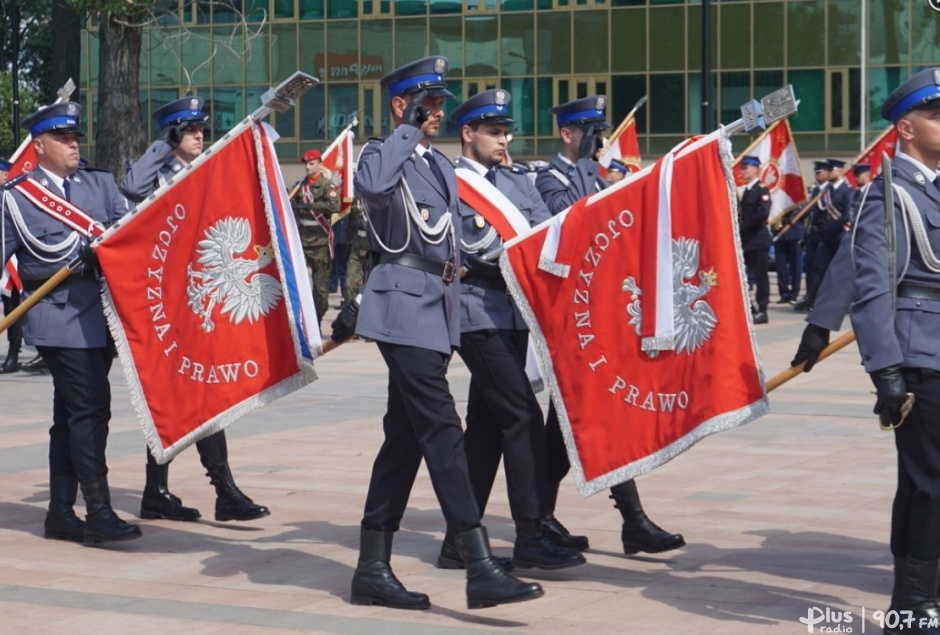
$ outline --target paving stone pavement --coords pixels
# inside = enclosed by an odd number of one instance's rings
[[[144,538],[104,549],[42,539],[47,494],[47,429],[50,424],[52,386],[48,376],[4,375],[0,384],[0,633],[270,634],[307,633],[354,635],[525,633],[783,634],[812,632],[799,618],[824,616],[818,625],[849,632],[878,632],[871,611],[886,608],[891,587],[889,516],[895,481],[895,454],[891,435],[880,431],[871,412],[873,397],[854,344],[771,394],[772,413],[753,423],[712,436],[637,482],[649,516],[666,529],[683,533],[688,547],[665,555],[624,557],[619,544],[620,516],[603,493],[581,500],[571,482],[563,484],[557,515],[573,532],[590,536],[587,565],[556,572],[523,571],[547,589],[541,600],[477,611],[466,610],[463,572],[434,569],[444,524],[426,473],[421,471],[394,547],[393,568],[408,588],[430,593],[434,608],[416,612],[350,605],[347,592],[357,556],[359,524],[372,462],[380,444],[386,382],[384,365],[374,345],[356,340],[317,361],[319,381],[236,422],[228,430],[231,464],[238,484],[249,496],[271,508],[271,516],[251,523],[214,522],[214,494],[192,449],[172,462],[170,489],[204,514],[200,522],[139,521]],[[120,516],[135,520],[144,479],[145,447],[117,364],[111,375],[114,398],[108,456],[114,504]],[[799,340],[804,318],[785,305],[770,305],[770,324],[756,327],[764,371],[769,378],[787,366]],[[497,553],[509,554],[514,534],[501,473],[485,519]],[[449,375],[460,409],[465,407],[469,373],[456,357]]]

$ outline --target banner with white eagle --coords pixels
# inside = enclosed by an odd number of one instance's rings
[[[162,464],[195,441],[221,429],[248,412],[300,388],[317,378],[312,363],[322,346],[302,249],[273,145],[273,128],[248,119],[113,227],[94,245],[106,282],[103,295],[106,315],[118,349],[133,403],[153,455]]]
[[[757,156],[761,163],[759,178],[771,193],[771,213],[777,215],[785,213],[806,201],[807,195],[799,157],[788,120],[782,119],[773,124],[755,140],[738,156],[733,165],[733,172],[736,186],[741,190],[747,183],[741,172],[741,159],[745,156]]]
[[[757,356],[736,225],[736,199],[730,171],[732,160],[728,135],[720,131],[682,145],[657,162],[611,188],[575,203],[571,208],[507,244],[500,263],[511,292],[526,319],[559,416],[578,490],[584,497],[660,466],[709,434],[749,422],[767,412],[768,404]]]

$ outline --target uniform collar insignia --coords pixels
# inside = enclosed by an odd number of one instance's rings
[[[926,179],[924,175],[919,171],[916,171],[913,176],[916,182],[923,186],[926,182]]]

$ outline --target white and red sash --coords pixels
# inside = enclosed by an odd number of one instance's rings
[[[76,231],[84,237],[89,239],[101,236],[104,232],[104,227],[92,217],[69,201],[57,195],[31,177],[16,184],[14,188],[19,192],[37,208]]]
[[[474,170],[464,167],[459,167],[455,169],[457,177],[458,196],[466,204],[481,214],[486,221],[492,226],[505,242],[530,231],[530,224],[520,211],[509,199],[484,177]]]

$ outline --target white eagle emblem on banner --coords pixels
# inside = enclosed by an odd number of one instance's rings
[[[248,219],[228,217],[219,221],[205,231],[205,239],[200,241],[197,249],[199,270],[190,264],[187,271],[189,282],[187,289],[188,303],[193,312],[202,319],[201,327],[208,333],[216,327],[211,317],[216,306],[221,304],[221,315],[227,315],[232,324],[238,324],[247,318],[249,322],[254,322],[271,311],[282,298],[282,290],[278,279],[260,271],[274,261],[273,247],[269,245],[253,245],[254,258],[240,257],[251,247],[252,237],[251,228]]]
[[[717,275],[713,269],[699,272],[699,241],[692,239],[681,237],[673,240],[673,284],[675,344],[674,352],[692,354],[708,340],[717,322],[717,318],[713,310],[703,298],[712,288],[717,286]],[[628,323],[635,327],[636,334],[640,335],[642,310],[640,298],[642,291],[637,285],[635,279],[631,276],[623,280],[622,291],[631,293],[631,301],[626,308],[630,318]],[[651,357],[655,357],[658,351],[646,351]],[[689,281],[697,275],[699,285]]]

